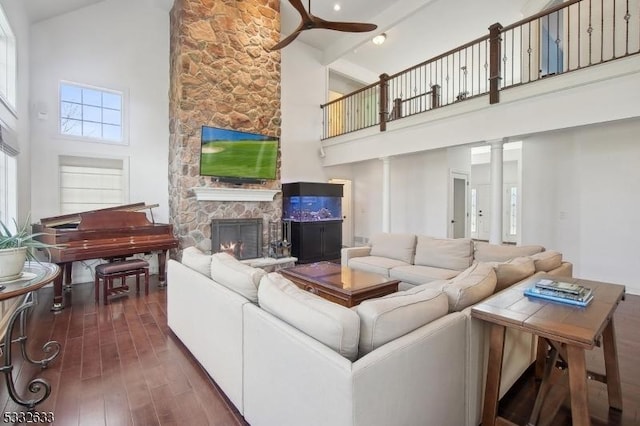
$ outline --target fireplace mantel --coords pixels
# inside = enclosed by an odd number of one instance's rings
[[[275,196],[281,190],[242,188],[222,188],[200,187],[192,188],[198,201],[256,201],[260,202],[264,201],[268,202],[273,201]]]

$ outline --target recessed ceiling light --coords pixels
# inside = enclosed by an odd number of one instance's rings
[[[341,9],[341,5],[339,3],[335,3],[333,7],[333,10],[336,11],[340,11]]]
[[[377,45],[380,45],[384,43],[387,37],[385,33],[382,33],[378,35],[374,37],[373,36],[372,42]]]

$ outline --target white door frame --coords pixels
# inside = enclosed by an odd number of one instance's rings
[[[454,217],[454,179],[463,179],[465,183],[464,188],[465,188],[464,201],[465,199],[464,208],[464,236],[468,238],[469,236],[469,172],[455,169],[449,169],[449,182],[448,203],[447,226],[447,235],[449,238],[453,238],[454,232],[454,223],[452,222]]]
[[[351,247],[354,245],[354,223],[352,185],[352,181],[347,179],[331,178],[328,183],[343,184],[342,213],[342,246]]]

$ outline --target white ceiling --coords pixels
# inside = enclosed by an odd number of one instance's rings
[[[315,29],[305,31],[292,43],[305,43],[320,50],[323,64],[328,65],[339,59],[356,65],[375,75],[383,73],[393,74],[487,33],[489,25],[498,22],[506,26],[541,9],[549,0],[301,0],[307,9],[311,1],[311,11],[315,16],[332,21],[366,22],[378,25],[378,29],[369,33],[345,33],[336,31]],[[174,0],[23,0],[32,23],[103,1],[120,1],[124,7],[130,1],[146,2],[169,11]],[[282,37],[289,35],[300,23],[300,16],[287,0],[281,0],[281,29]],[[387,41],[381,46],[373,45],[371,37],[383,32],[387,33]],[[336,3],[340,3],[341,11],[333,11]]]

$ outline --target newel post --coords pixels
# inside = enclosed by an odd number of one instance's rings
[[[380,131],[386,131],[387,114],[388,96],[388,83],[389,75],[385,73],[379,76],[380,80],[379,113]]]
[[[496,23],[489,27],[490,34],[489,35],[489,47],[490,51],[489,58],[489,80],[490,84],[489,89],[489,96],[490,104],[494,104],[499,102],[499,90],[501,78],[501,43],[502,39],[501,36],[502,24]]]
[[[440,86],[437,84],[435,84],[431,86],[431,109],[439,108],[440,104]]]

